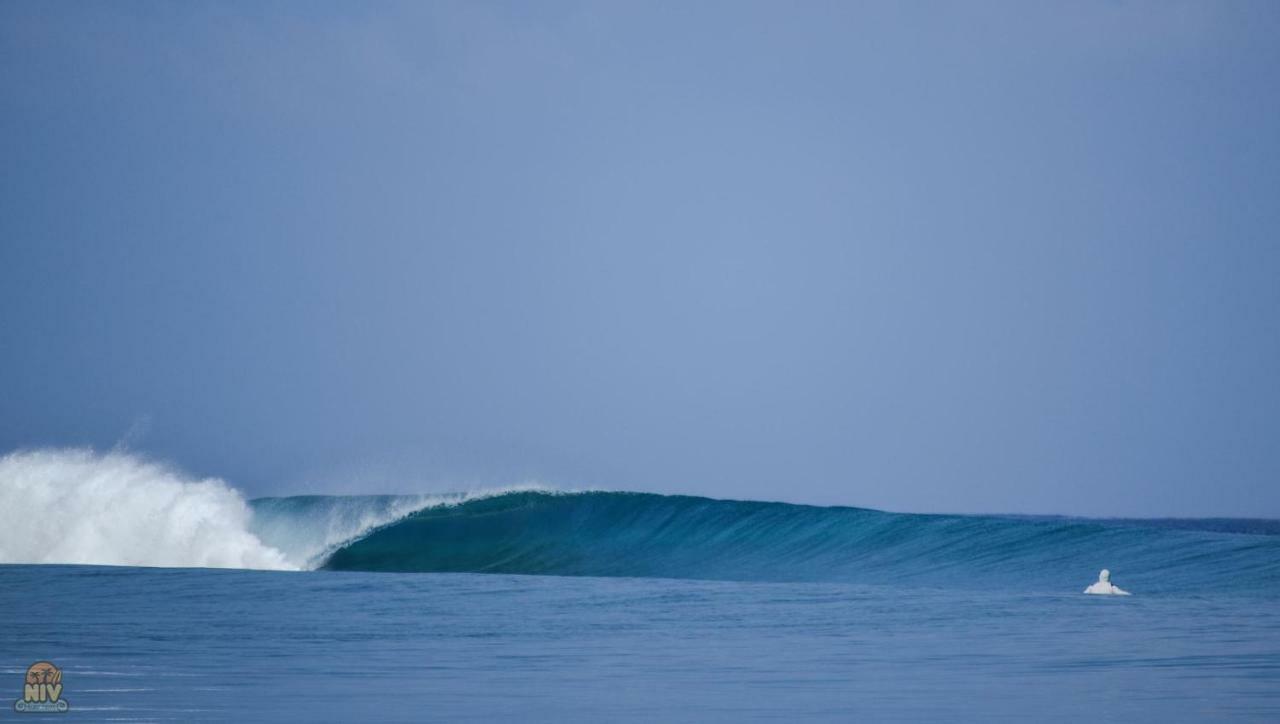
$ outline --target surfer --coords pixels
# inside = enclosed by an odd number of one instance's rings
[[[1098,581],[1094,583],[1085,589],[1084,593],[1088,594],[1105,595],[1132,595],[1110,582],[1110,573],[1108,569],[1104,569],[1100,572]]]

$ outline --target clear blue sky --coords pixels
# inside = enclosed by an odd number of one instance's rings
[[[250,493],[424,490],[522,481],[918,510],[1147,515],[1280,515],[1280,2],[939,3],[919,2],[246,3],[4,2],[0,19],[0,448],[118,443],[232,483]]]

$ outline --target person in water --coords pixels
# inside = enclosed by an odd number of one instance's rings
[[[1132,595],[1110,582],[1110,571],[1104,568],[1099,575],[1099,580],[1088,587],[1083,592],[1087,594],[1108,595]]]

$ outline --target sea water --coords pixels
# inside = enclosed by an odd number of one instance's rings
[[[1113,520],[905,514],[862,509],[600,491],[504,490],[443,495],[266,498],[247,502],[221,480],[196,480],[129,455],[39,450],[0,458],[0,696],[9,719],[30,717],[14,711],[28,666],[43,660],[60,667],[67,713],[43,715],[82,721],[735,721],[752,719],[849,721],[1280,721],[1280,522],[1258,520]],[[1104,566],[1132,597],[1083,595]]]
[[[0,695],[19,699],[24,667],[39,659],[62,666],[68,720],[117,721],[571,721],[902,720],[929,721],[1280,721],[1280,611],[1273,597],[1188,591],[1181,595],[1102,597],[1047,591],[802,582],[792,583],[454,573],[282,572],[195,569],[0,565]]]

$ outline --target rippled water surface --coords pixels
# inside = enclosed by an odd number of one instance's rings
[[[671,720],[810,719],[1067,721],[1096,716],[1139,721],[1280,720],[1280,606],[1271,594],[1164,593],[1117,598],[1058,592],[836,583],[779,583],[445,573],[288,572],[10,565],[0,567],[0,690],[11,708],[28,664],[46,658],[63,668],[69,720],[196,721],[203,720],[390,721],[529,720]]]

